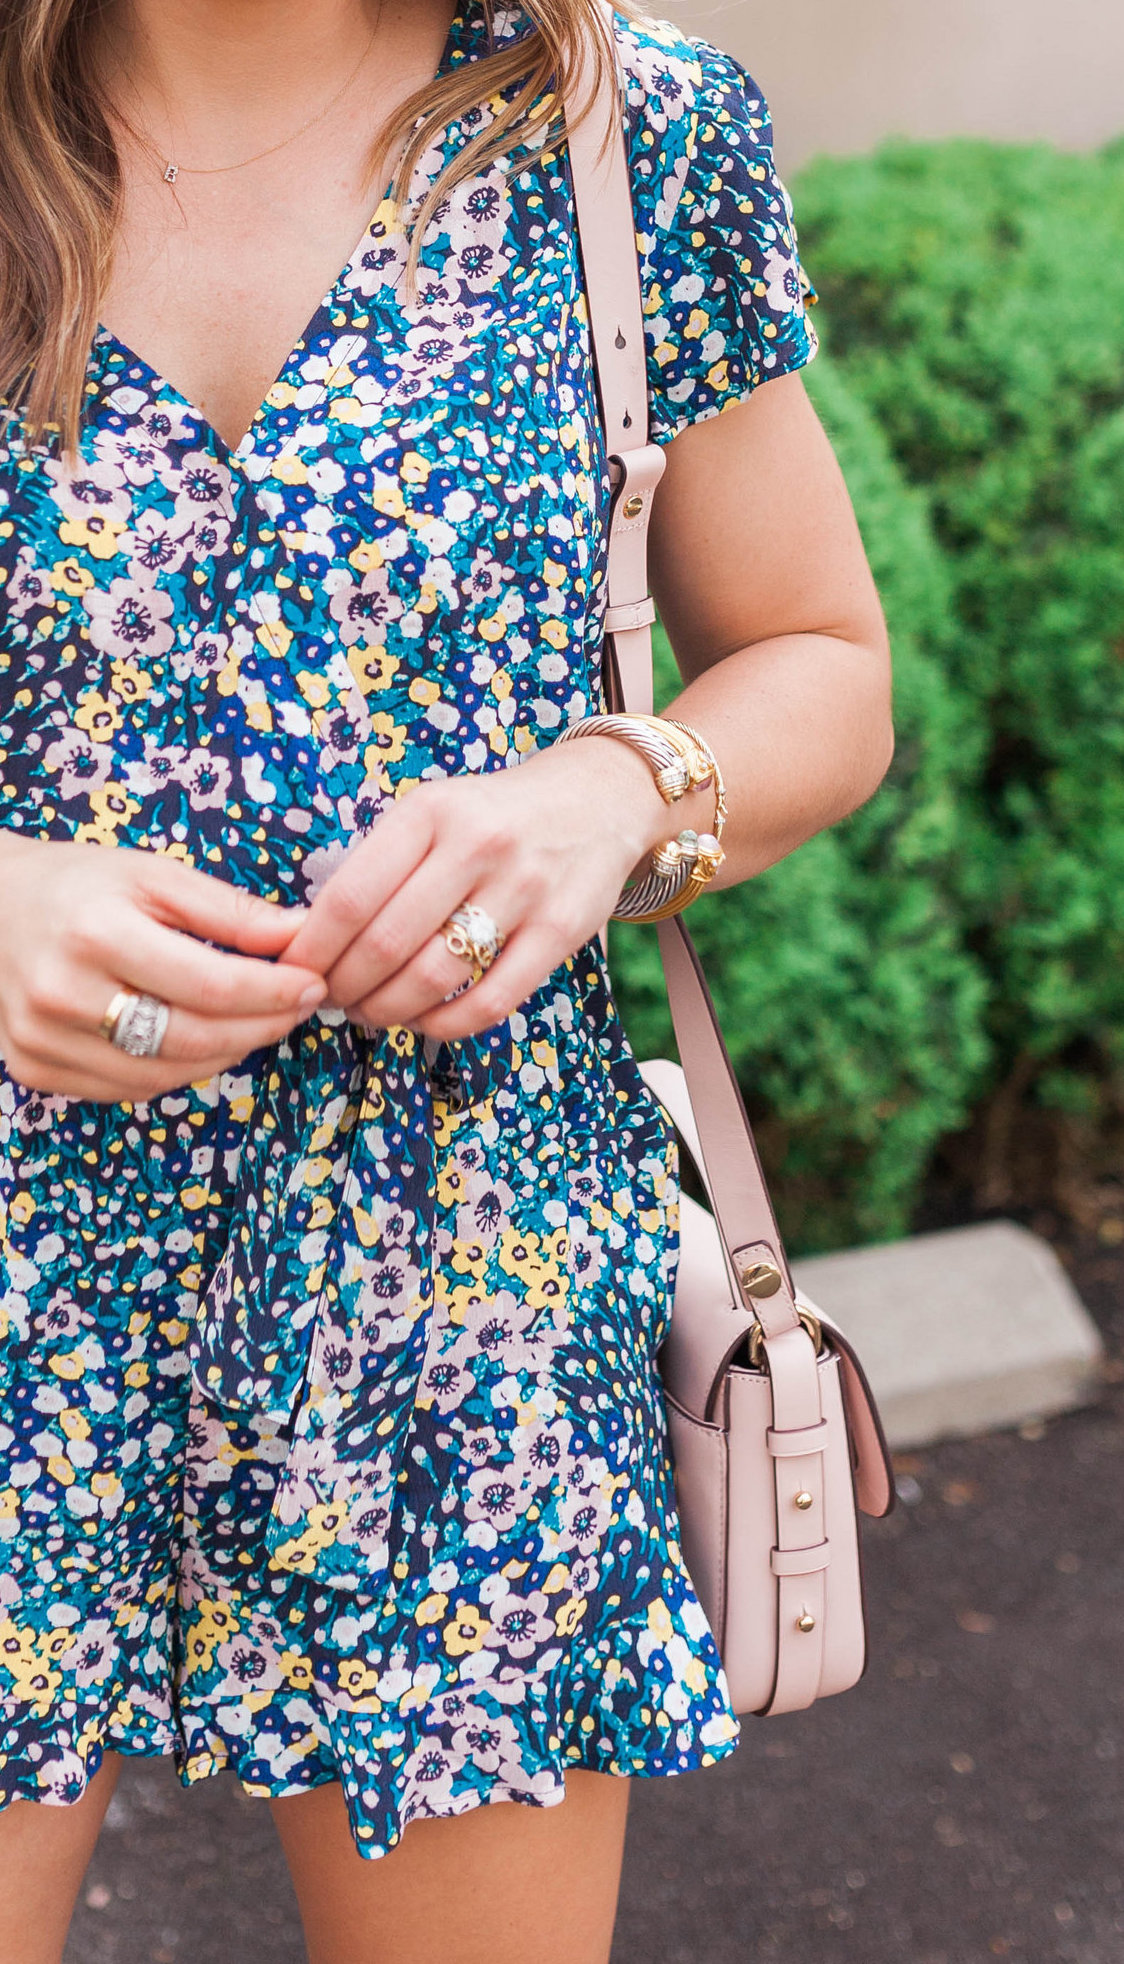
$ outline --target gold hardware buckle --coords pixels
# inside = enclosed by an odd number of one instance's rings
[[[825,1345],[822,1326],[818,1317],[811,1310],[798,1306],[798,1313],[801,1324],[814,1343],[817,1357],[823,1354]],[[748,1340],[749,1365],[754,1369],[763,1369],[764,1357],[764,1334],[759,1321],[750,1330]]]

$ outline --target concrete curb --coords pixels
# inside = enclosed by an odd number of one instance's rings
[[[794,1264],[798,1288],[827,1311],[852,1338],[871,1379],[891,1445],[902,1448],[928,1445],[942,1438],[974,1436],[1081,1406],[1096,1393],[1103,1350],[1099,1334],[1054,1252],[1046,1242],[1015,1223],[1000,1221],[812,1259]]]

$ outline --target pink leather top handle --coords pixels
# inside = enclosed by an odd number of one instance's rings
[[[615,660],[610,675],[611,699],[630,710],[650,711],[653,687],[651,627],[655,617],[648,590],[647,537],[653,499],[666,461],[662,449],[649,441],[647,370],[637,243],[633,216],[620,77],[614,66],[596,87],[593,49],[589,50],[575,96],[577,109],[567,134],[593,352],[614,491],[609,540],[608,604],[605,626]],[[756,1314],[767,1339],[799,1326],[791,1276],[750,1127],[697,955],[681,921],[661,925],[660,942],[676,1036],[696,1118],[709,1185],[736,1296]],[[781,1286],[771,1297],[756,1296],[746,1288],[745,1274],[765,1262],[780,1272]],[[615,45],[612,8],[601,0],[606,24]]]

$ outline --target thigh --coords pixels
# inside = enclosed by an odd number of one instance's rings
[[[17,1801],[0,1814],[0,1964],[59,1964],[79,1888],[95,1846],[118,1773],[117,1757],[109,1754],[79,1801],[63,1806]]]
[[[456,1818],[415,1821],[389,1856],[375,1860],[361,1858],[353,1845],[341,1788],[337,1783],[273,1803],[273,1812],[301,1907],[311,1964],[529,1964],[608,1964],[617,1901],[628,1795],[627,1780],[583,1771],[568,1772],[565,1802],[546,1810],[512,1802],[489,1803]]]

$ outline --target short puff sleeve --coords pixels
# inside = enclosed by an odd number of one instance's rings
[[[815,296],[802,272],[789,198],[773,167],[771,118],[761,92],[734,58],[663,23],[628,24],[621,29],[630,135],[630,159],[647,328],[652,440],[667,443],[685,425],[715,415],[751,394],[762,381],[804,367],[818,347],[805,307]]]

